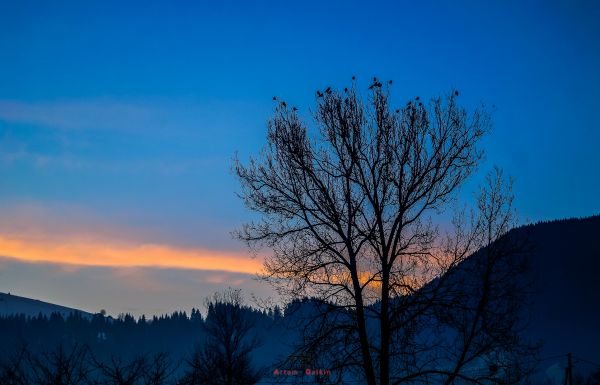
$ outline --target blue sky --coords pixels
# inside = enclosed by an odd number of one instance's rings
[[[399,106],[416,94],[427,99],[456,87],[468,107],[481,102],[493,108],[494,131],[485,139],[486,157],[481,173],[497,165],[515,178],[516,205],[524,222],[600,213],[600,152],[600,86],[600,4],[590,1],[559,1],[355,2],[351,1],[253,2],[16,2],[0,1],[0,212],[0,234],[6,242],[55,244],[86,241],[122,247],[152,243],[184,253],[193,249],[247,257],[243,246],[228,234],[250,216],[235,195],[237,184],[230,172],[231,160],[237,150],[243,159],[262,148],[274,94],[296,105],[308,117],[316,89],[328,86],[344,87],[355,74],[365,91],[372,76],[394,80],[394,97]],[[51,271],[11,253],[0,267],[0,291],[13,291],[95,310],[100,302],[110,311],[157,312],[186,308],[202,295],[188,295],[186,302],[167,300],[157,308],[110,306],[111,297],[68,294],[65,286],[98,267],[104,269],[96,286],[117,285],[120,275],[107,273],[106,266],[71,269],[57,281]],[[49,272],[33,289],[26,277],[39,277],[40,271]],[[138,303],[144,292],[129,289],[129,299]],[[267,293],[249,279],[239,286]],[[2,274],[1,267],[20,270],[19,281],[11,274]],[[173,277],[171,270],[153,272],[152,277]],[[212,291],[199,280],[194,292]]]

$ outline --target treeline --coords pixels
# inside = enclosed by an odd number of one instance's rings
[[[135,319],[129,314],[113,318],[97,314],[90,318],[83,318],[80,313],[72,313],[66,318],[56,312],[48,317],[41,314],[35,317],[28,317],[17,315],[0,318],[0,339],[7,342],[3,346],[27,346],[29,351],[36,353],[45,352],[48,348],[61,345],[66,347],[76,344],[84,345],[101,357],[113,354],[129,357],[148,352],[156,352],[167,351],[177,357],[187,354],[197,344],[202,343],[203,333],[203,320],[200,314],[194,311],[192,317],[188,317],[185,313],[179,312],[166,316],[158,317],[149,321],[143,318]]]
[[[239,291],[231,290],[224,293],[215,294],[206,305],[206,318],[195,308],[189,316],[184,311],[149,319],[123,314],[116,318],[97,314],[90,318],[77,313],[64,317],[57,312],[48,317],[41,314],[35,317],[20,315],[0,317],[0,384],[57,384],[131,384],[165,384],[256,383],[266,369],[264,354],[255,354],[257,348],[264,346],[269,349],[270,335],[284,317],[278,307],[272,310],[260,310],[244,305]]]
[[[120,351],[134,353],[168,351],[177,355],[190,352],[195,346],[203,341],[205,319],[199,310],[193,309],[190,315],[185,312],[179,312],[147,319],[143,316],[136,318],[129,314],[123,314],[115,318],[98,314],[90,318],[75,312],[66,317],[57,312],[48,316],[41,314],[34,317],[28,317],[22,314],[0,317],[0,339],[4,346],[15,346],[25,344],[34,352],[43,348],[76,342],[90,347],[96,352],[111,352]],[[280,310],[260,310],[245,306],[244,311],[247,317],[253,319],[257,325],[267,325],[282,317]]]

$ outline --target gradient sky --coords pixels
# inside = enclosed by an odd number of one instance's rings
[[[251,217],[235,194],[238,184],[230,172],[231,160],[237,150],[243,159],[259,150],[265,141],[266,121],[272,112],[272,95],[287,99],[307,115],[314,102],[314,90],[328,86],[345,87],[354,74],[365,91],[371,76],[394,80],[394,97],[399,105],[417,94],[427,99],[456,87],[467,106],[482,102],[494,107],[494,131],[484,140],[487,154],[482,173],[497,165],[515,178],[516,205],[524,222],[600,213],[600,22],[600,3],[592,1],[439,1],[355,2],[351,1],[193,2],[39,2],[0,1],[0,290],[93,311],[105,308],[110,313],[158,314],[200,305],[204,296],[230,284],[263,298],[273,291],[251,279],[260,264],[260,257],[252,260],[242,244],[230,237],[230,232]]]

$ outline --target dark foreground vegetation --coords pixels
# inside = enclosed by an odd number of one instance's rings
[[[280,367],[284,361],[300,357],[292,355],[277,363],[276,351],[290,331],[286,328],[305,318],[298,314],[316,306],[316,299],[291,303],[284,313],[279,311],[259,311],[253,308],[225,302],[210,305],[207,318],[195,309],[189,317],[183,311],[147,320],[143,317],[136,320],[128,314],[115,319],[98,314],[89,320],[76,313],[64,318],[58,314],[47,317],[8,316],[0,318],[0,385],[23,385],[27,384],[48,385],[128,384],[132,385],[191,384],[217,384],[328,383],[354,384],[359,382],[332,376],[330,372],[311,376],[303,375],[305,362],[297,362],[295,366]],[[600,385],[600,368],[589,370],[592,363],[574,355],[574,370],[564,369],[564,377],[559,383],[573,385]],[[535,385],[552,385],[558,382],[535,376],[528,382]],[[283,373],[290,368],[299,372],[295,376],[273,375],[274,368]],[[279,346],[269,343],[277,334]],[[271,366],[261,364],[260,355],[263,363],[272,359]],[[500,385],[506,383],[499,379],[493,383]]]
[[[273,327],[281,317],[279,310],[261,311],[244,305],[239,291],[230,290],[213,296],[207,305],[207,314],[205,318],[195,308],[189,318],[186,313],[180,312],[147,320],[143,317],[136,320],[130,315],[123,315],[115,319],[99,314],[88,320],[75,312],[66,318],[56,313],[51,316],[26,317],[21,315],[0,318],[0,384],[24,385],[29,384],[49,385],[108,384],[122,385],[153,384],[255,384],[262,375],[260,360],[252,360],[252,355],[259,346],[265,330]]]

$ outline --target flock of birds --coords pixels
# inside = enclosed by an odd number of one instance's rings
[[[371,90],[383,87],[383,84],[374,76],[373,83],[368,87],[370,91]],[[316,97],[321,98],[325,96],[325,94],[329,95],[333,92],[331,87],[328,87],[322,92],[319,90],[316,91]],[[423,105],[421,101],[419,96],[415,96],[415,101],[418,102],[418,106],[420,107]],[[285,108],[287,108],[287,105],[285,101],[280,101],[280,105]],[[456,89],[453,94],[458,97],[459,93]],[[295,112],[299,110],[294,106],[291,110]],[[391,85],[393,84],[393,80],[389,80],[387,84]],[[408,101],[407,106],[412,106],[412,101]],[[272,100],[276,101],[278,100],[276,96],[273,96]],[[352,81],[356,80],[356,76],[352,76]],[[348,92],[348,88],[344,88],[344,92],[346,93]],[[397,108],[394,112],[398,113],[401,111]],[[346,103],[349,100],[346,98]]]

